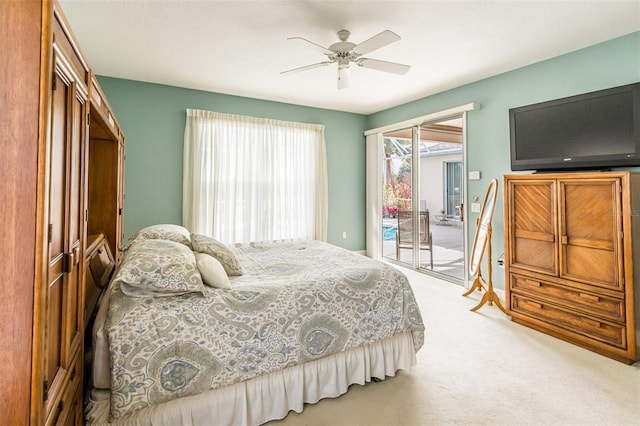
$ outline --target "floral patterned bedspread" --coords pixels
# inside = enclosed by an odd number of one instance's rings
[[[207,288],[204,295],[197,293],[166,297],[128,297],[115,287],[111,298],[106,326],[109,339],[112,381],[111,418],[115,419],[133,411],[169,400],[232,384],[411,330],[416,351],[423,345],[424,329],[420,313],[407,279],[400,271],[380,262],[319,241],[296,241],[277,243],[258,243],[236,248],[245,274],[231,279],[232,289]]]

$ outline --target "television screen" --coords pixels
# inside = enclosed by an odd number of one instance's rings
[[[560,170],[593,169],[640,165],[640,83],[628,85],[512,109],[509,109],[511,149],[511,170]]]

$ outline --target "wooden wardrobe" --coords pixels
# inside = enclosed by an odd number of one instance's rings
[[[514,321],[626,363],[632,363],[640,359],[640,324],[637,319],[640,308],[640,180],[640,173],[622,172],[594,172],[523,175],[507,175],[504,179],[505,200],[504,204],[506,291],[507,310]]]
[[[5,296],[0,315],[3,330],[0,334],[0,376],[4,380],[0,392],[0,424],[83,424],[83,406],[84,337],[87,317],[93,314],[87,311],[85,299],[86,251],[88,233],[105,235],[114,254],[122,242],[124,136],[56,1],[42,0],[0,1],[0,49],[2,53],[0,118],[2,149],[0,216],[4,231],[0,243],[0,253],[4,261],[0,273]]]

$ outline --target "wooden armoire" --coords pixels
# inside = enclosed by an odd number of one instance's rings
[[[545,173],[526,175],[508,175],[504,177],[504,225],[505,235],[506,303],[507,311],[514,321],[626,363],[632,363],[640,359],[640,324],[637,317],[640,307],[640,251],[640,173],[622,171],[618,172]]]
[[[64,17],[59,4],[54,0],[0,0],[0,49],[2,53],[0,119],[2,158],[0,169],[0,220],[4,230],[0,243],[3,266],[0,270],[5,295],[0,314],[2,329],[0,336],[0,424],[83,424],[84,335],[88,316],[85,287],[87,235],[104,234],[114,254],[121,244],[124,190],[124,136]]]

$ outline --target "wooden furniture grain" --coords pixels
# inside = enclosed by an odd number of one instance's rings
[[[0,1],[0,51],[5,59],[0,70],[0,137],[3,149],[3,160],[0,166],[0,179],[2,183],[0,217],[4,231],[0,244],[3,266],[0,272],[5,296],[0,316],[4,330],[0,335],[0,375],[4,383],[0,390],[0,423],[25,425],[58,424],[83,424],[83,363],[84,359],[86,251],[88,223],[91,213],[102,208],[89,198],[88,192],[99,172],[95,167],[112,167],[88,162],[91,152],[89,135],[95,133],[96,123],[88,121],[92,114],[90,96],[93,91],[93,75],[56,0],[31,0],[27,1]],[[98,225],[93,232],[116,235],[117,217]],[[124,138],[119,130],[118,142],[123,149]],[[119,178],[117,190],[122,192],[123,179]]]
[[[623,172],[595,172],[524,175],[508,175],[504,177],[505,193],[504,203],[506,296],[507,310],[514,321],[623,362],[632,363],[640,358],[639,342],[640,326],[635,315],[640,309],[640,295],[637,287],[640,277],[636,265],[640,260],[640,173]]]
[[[58,8],[54,5],[52,24],[52,75],[49,102],[49,117],[46,144],[46,162],[44,190],[46,199],[44,207],[48,219],[45,243],[46,277],[43,300],[44,306],[42,329],[45,337],[41,351],[35,351],[35,355],[43,354],[43,394],[45,424],[67,424],[78,416],[82,417],[82,400],[74,400],[82,381],[82,373],[84,322],[82,306],[85,262],[84,258],[86,231],[85,223],[86,197],[86,179],[85,175],[86,159],[88,81],[89,70],[83,57],[73,42],[68,26]]]
[[[43,178],[38,160],[44,155],[44,140],[42,133],[46,127],[46,120],[41,111],[46,98],[41,91],[43,76],[41,72],[42,36],[39,25],[32,24],[42,20],[42,6],[35,2],[2,2],[0,4],[0,51],[3,57],[0,73],[0,142],[3,157],[0,163],[0,180],[2,187],[0,191],[0,221],[4,226],[0,246],[3,266],[0,270],[0,279],[3,284],[3,301],[0,318],[5,330],[0,334],[0,375],[2,382],[0,389],[0,411],[3,423],[24,425],[32,422],[31,411],[32,348],[34,320],[34,299],[41,297],[36,292],[35,283],[43,281],[43,268],[33,266],[42,263],[43,254],[41,241],[45,232],[42,198],[37,195],[41,187]],[[9,55],[16,50],[19,54]]]
[[[89,184],[88,193],[89,201],[88,234],[95,234],[103,233],[110,246],[110,250],[119,265],[123,255],[119,249],[123,240],[125,137],[95,76],[91,72],[90,102],[89,159]]]

